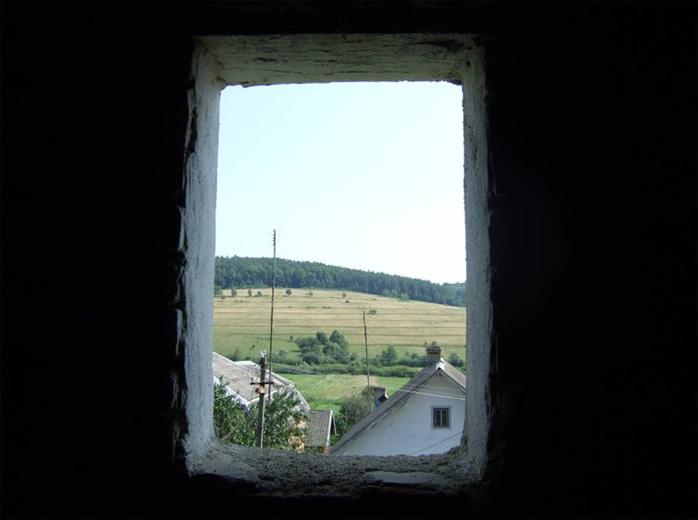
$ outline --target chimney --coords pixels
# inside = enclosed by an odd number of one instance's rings
[[[377,408],[388,398],[386,392],[386,387],[378,387],[374,386],[372,388],[374,400],[374,407]]]
[[[430,365],[435,364],[441,361],[441,347],[434,342],[432,344],[427,346],[426,349],[427,364]]]

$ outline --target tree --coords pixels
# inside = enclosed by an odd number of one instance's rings
[[[255,296],[258,297],[259,297],[263,296],[262,292],[258,290],[259,291],[257,291]]]
[[[286,296],[291,296],[292,292],[293,291],[289,288],[287,288],[285,292]]]
[[[335,329],[331,334],[329,338],[329,341],[336,343],[342,347],[346,348],[350,347],[348,342],[342,333]]]
[[[304,443],[307,431],[306,426],[309,417],[297,407],[301,403],[291,392],[276,392],[270,401],[267,401],[265,409],[265,424],[264,447],[272,449],[298,451]],[[251,414],[256,418],[258,413],[256,404],[252,407]]]
[[[250,446],[255,444],[255,425],[248,414],[227,393],[224,384],[214,383],[214,409],[213,414],[214,424],[214,428],[216,435],[221,441]]]
[[[321,354],[313,351],[308,351],[303,353],[301,358],[303,362],[307,363],[309,365],[320,364],[322,360]]]
[[[357,423],[370,412],[370,406],[368,400],[370,389],[367,385],[359,394],[355,394],[349,397],[346,397],[341,400],[340,409],[336,419],[337,432],[338,436],[345,434],[353,425]]]
[[[232,297],[236,297],[237,296],[237,292],[235,288],[231,288],[231,295]]]
[[[315,364],[328,362],[347,363],[351,360],[351,355],[349,351],[349,343],[339,331],[334,330],[329,339],[324,332],[318,331],[314,337],[308,337],[296,338],[295,342],[301,353],[301,358],[309,364]],[[306,357],[310,352],[314,355]]]
[[[286,392],[276,392],[270,400],[265,403],[264,447],[272,449],[285,450],[298,450],[303,443],[306,431],[304,424],[307,420],[307,416],[298,407],[299,401],[293,394]],[[255,403],[248,413],[236,403],[225,391],[224,380],[221,384],[214,384],[214,428],[217,436],[221,441],[250,446],[255,446],[258,411]]]
[[[348,363],[350,360],[350,354],[347,348],[333,342],[329,341],[324,344],[322,350],[324,355],[338,363]]]
[[[327,289],[334,289],[339,291],[343,299],[347,299],[348,291],[356,291],[398,298],[418,300],[465,307],[466,283],[437,284],[424,280],[325,265],[314,262],[302,262],[277,259],[276,279],[279,286]],[[232,287],[237,286],[254,287],[269,286],[272,277],[273,263],[272,258],[215,257],[214,283],[222,287]]]
[[[396,364],[398,360],[398,354],[395,348],[391,345],[381,352],[380,357],[380,363],[385,366],[391,366]]]
[[[222,287],[218,286],[219,285],[214,285],[214,297],[220,297],[222,294]]]
[[[253,293],[252,289],[248,289],[248,292],[247,290],[248,297],[250,297],[254,294]]]
[[[464,361],[458,356],[456,352],[451,352],[448,359],[448,362],[452,365],[456,367],[460,367],[464,366]]]
[[[316,337],[302,337],[300,338],[296,338],[294,342],[300,349],[301,353],[312,352],[319,354],[322,352],[322,345],[318,342]]]

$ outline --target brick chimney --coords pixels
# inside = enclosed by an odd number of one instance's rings
[[[426,356],[428,365],[435,364],[441,361],[441,347],[433,343],[426,347]]]

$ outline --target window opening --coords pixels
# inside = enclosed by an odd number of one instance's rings
[[[450,428],[450,407],[432,407],[432,413],[433,427],[438,428]]]
[[[406,82],[290,85],[266,87],[229,87],[221,94],[214,292],[214,426],[220,439],[253,446],[258,440],[260,402],[264,401],[265,448],[337,454],[415,455],[444,452],[458,444],[461,435],[437,436],[434,429],[451,428],[451,408],[456,411],[455,425],[465,423],[465,283],[461,88],[447,83]],[[273,355],[269,356],[269,343],[272,275],[275,279]],[[271,235],[279,231],[278,260],[271,261]],[[421,427],[422,410],[432,410],[432,427]],[[259,385],[264,364],[270,385]],[[445,400],[453,404],[447,407],[433,407]]]

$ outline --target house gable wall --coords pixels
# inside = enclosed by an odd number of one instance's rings
[[[387,413],[366,428],[333,455],[425,455],[444,452],[458,445],[461,440],[465,415],[465,390],[446,376],[433,375],[421,386]],[[447,428],[433,428],[432,423],[432,406],[451,407],[451,426]]]

